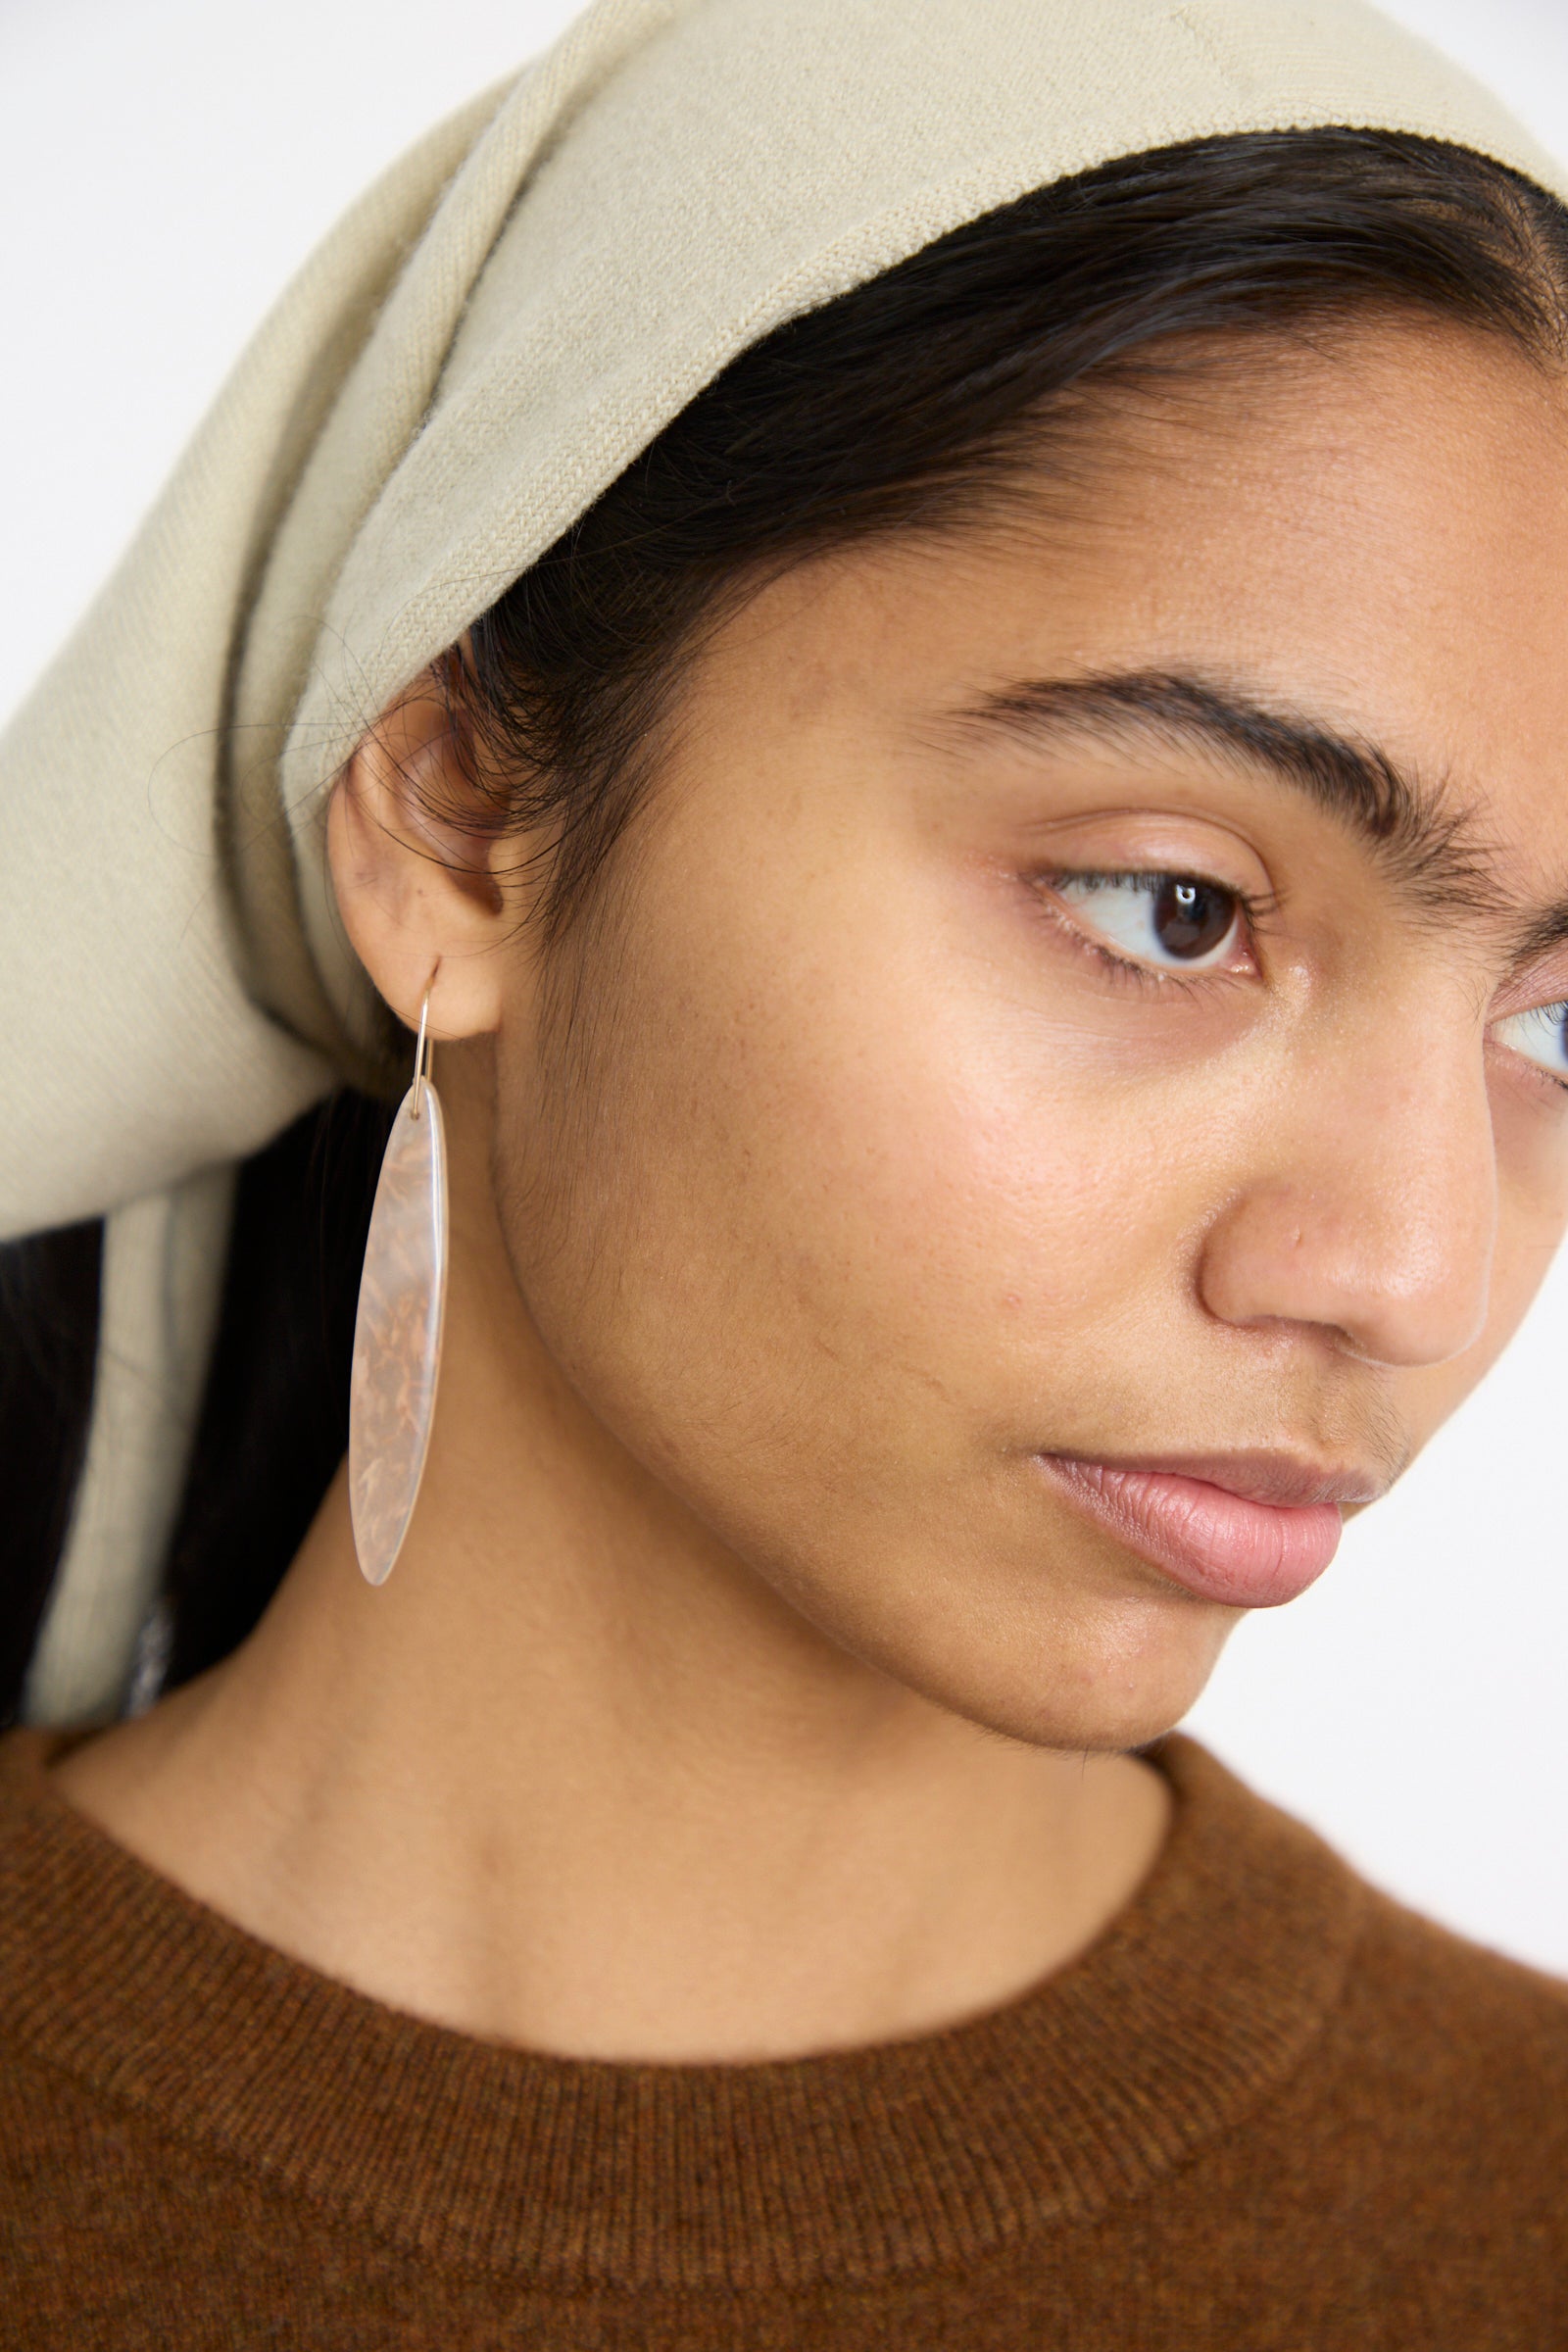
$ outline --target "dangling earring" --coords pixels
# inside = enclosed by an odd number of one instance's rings
[[[383,1584],[398,1557],[418,1494],[433,1418],[442,1344],[448,1261],[448,1196],[444,1128],[439,1101],[431,1082],[428,1017],[433,973],[421,1008],[413,1083],[393,1122],[374,1199],[359,1296],[351,1376],[349,1476],[353,1536],[361,1569],[371,1586]]]

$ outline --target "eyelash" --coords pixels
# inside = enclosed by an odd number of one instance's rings
[[[1568,1079],[1558,1078],[1539,1065],[1526,1061],[1525,1066],[1528,1082],[1536,1082],[1547,1089],[1555,1100],[1555,1106],[1560,1106],[1568,1096]]]
[[[1058,901],[1045,899],[1047,910],[1074,948],[1092,957],[1114,985],[1192,997],[1247,976],[1219,969],[1191,974],[1158,968],[1118,953],[1084,930]],[[1084,868],[1054,869],[1032,877],[1038,893],[1052,893],[1061,883],[1133,884],[1169,876],[1205,883],[1234,901],[1240,914],[1242,935],[1250,953],[1255,954],[1256,942],[1279,902],[1272,897],[1254,897],[1213,877],[1178,868],[1150,868],[1122,869]]]

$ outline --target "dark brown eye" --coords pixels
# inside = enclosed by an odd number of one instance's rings
[[[1205,969],[1227,953],[1237,933],[1243,905],[1236,893],[1195,876],[1146,871],[1126,873],[1091,873],[1054,877],[1055,897],[1075,911],[1084,926],[1122,954],[1158,968]]]
[[[1237,902],[1233,895],[1217,886],[1190,877],[1160,876],[1152,910],[1152,928],[1162,950],[1181,960],[1196,960],[1210,954],[1225,942],[1237,922]]]

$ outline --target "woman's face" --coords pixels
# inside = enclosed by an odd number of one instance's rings
[[[976,1721],[1054,1745],[1138,1742],[1184,1713],[1242,1606],[1287,1599],[1326,1562],[1339,1514],[1380,1494],[1494,1357],[1540,1282],[1568,1209],[1568,406],[1512,352],[1444,328],[1395,327],[1306,348],[1125,416],[1077,481],[981,529],[823,558],[767,588],[719,629],[684,687],[656,786],[599,907],[543,992],[520,947],[508,964],[499,1035],[495,1168],[509,1253],[532,1325],[594,1417],[742,1562],[838,1643]]]

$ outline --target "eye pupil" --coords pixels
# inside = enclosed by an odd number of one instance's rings
[[[1210,952],[1222,943],[1234,925],[1237,906],[1233,895],[1215,886],[1188,878],[1171,877],[1163,880],[1153,907],[1153,925],[1160,944],[1167,953],[1180,957],[1197,958]]]

